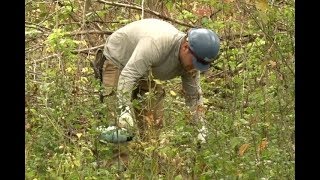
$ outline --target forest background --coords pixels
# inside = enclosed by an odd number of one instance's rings
[[[291,0],[140,0],[115,1],[93,0],[60,0],[56,1],[34,0],[26,0],[25,5],[25,76],[26,148],[26,179],[295,179],[295,24],[295,2]],[[221,39],[221,53],[219,58],[207,72],[202,73],[201,80],[205,101],[205,111],[209,132],[208,142],[199,149],[194,139],[196,132],[187,123],[189,115],[184,103],[179,78],[168,81],[158,81],[166,87],[165,127],[161,131],[160,141],[152,140],[146,142],[133,142],[129,148],[131,153],[127,171],[119,172],[121,166],[110,166],[106,161],[111,154],[111,148],[98,142],[95,128],[103,122],[108,121],[108,104],[100,103],[99,98],[100,85],[99,80],[95,79],[91,63],[95,56],[95,50],[103,47],[106,37],[116,30],[133,21],[151,17],[168,21],[184,32],[193,27],[203,27],[215,30]]]

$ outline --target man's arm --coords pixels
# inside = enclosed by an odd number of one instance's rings
[[[148,72],[153,64],[157,63],[160,59],[159,51],[153,40],[150,38],[145,38],[140,40],[127,63],[124,67],[119,77],[117,92],[118,99],[121,107],[128,107],[132,108],[131,105],[131,99],[132,91],[137,84],[138,80],[144,76],[148,75]]]
[[[197,110],[199,107],[203,106],[203,102],[202,91],[200,84],[200,73],[199,71],[195,71],[193,74],[189,74],[187,73],[182,76],[182,85],[184,93],[185,101],[186,105],[190,107],[191,112],[198,113]],[[198,114],[196,115],[200,115],[202,114]]]
[[[131,109],[131,97],[132,91],[135,86],[140,78],[148,74],[148,71],[153,64],[159,62],[159,52],[157,48],[151,39],[142,39],[137,45],[127,64],[124,67],[119,77],[117,91],[117,96],[119,101],[119,105],[120,111],[118,122],[118,127],[113,125],[108,127],[109,128],[100,127],[97,129],[101,132],[100,137],[100,142],[107,142],[118,143],[127,142],[133,139],[133,135],[131,129],[134,124],[133,116]]]
[[[201,144],[206,142],[207,131],[205,119],[204,115],[203,102],[202,90],[200,84],[200,71],[196,71],[195,73],[191,74],[186,74],[182,76],[182,84],[184,92],[185,100],[187,106],[189,106],[192,116],[193,116],[192,123],[200,126],[198,130],[198,135],[197,137]]]

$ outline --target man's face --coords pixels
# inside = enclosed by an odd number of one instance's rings
[[[184,42],[181,46],[180,48],[180,52],[179,56],[184,69],[185,69],[185,71],[189,72],[196,71],[192,62],[192,58],[193,56],[190,51],[188,47],[188,42]]]

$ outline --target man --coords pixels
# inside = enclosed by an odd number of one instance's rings
[[[164,90],[160,84],[155,82],[154,79],[167,80],[180,76],[182,80],[182,85],[186,104],[194,114],[195,121],[201,124],[198,136],[199,141],[203,143],[206,137],[207,129],[205,125],[202,111],[196,109],[202,106],[202,93],[200,85],[200,71],[206,71],[218,54],[220,46],[220,41],[218,37],[212,30],[201,28],[191,28],[186,35],[167,22],[157,19],[144,19],[133,22],[119,29],[107,38],[104,48],[103,54],[106,59],[103,65],[102,72],[102,81],[105,89],[104,96],[114,96],[117,101],[117,110],[121,112],[116,116],[116,122],[108,127],[98,127],[101,132],[100,141],[104,142],[117,143],[127,142],[133,139],[136,133],[134,126],[138,125],[138,129],[143,131],[151,126],[156,127],[162,127]],[[135,99],[141,99],[141,95],[151,91],[154,91],[154,98],[144,106],[139,108],[131,102]]]

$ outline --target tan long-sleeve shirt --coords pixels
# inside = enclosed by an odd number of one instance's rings
[[[122,69],[118,83],[117,91],[122,94],[126,92],[127,96],[121,96],[120,102],[130,106],[130,101],[131,93],[136,83],[140,78],[147,77],[150,71],[151,71],[154,78],[162,80],[168,80],[180,76],[182,80],[182,86],[185,93],[185,101],[188,106],[195,107],[195,105],[202,103],[201,89],[199,80],[200,78],[200,72],[197,72],[194,77],[184,71],[179,59],[179,51],[181,43],[185,34],[177,29],[169,23],[158,19],[145,19],[133,22],[119,29],[107,38],[104,50],[104,55]]]

